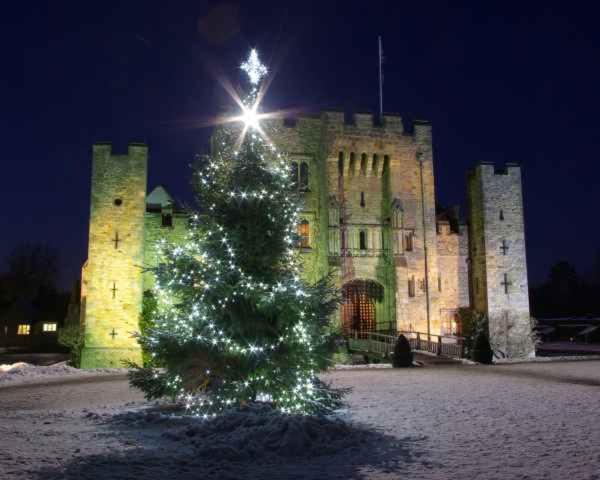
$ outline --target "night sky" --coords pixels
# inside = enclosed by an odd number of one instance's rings
[[[384,110],[412,118],[429,119],[433,124],[438,202],[447,205],[465,202],[465,171],[477,161],[518,162],[523,165],[528,263],[531,283],[544,279],[551,264],[564,257],[584,272],[597,251],[600,227],[596,219],[599,166],[600,86],[598,11],[570,2],[474,2],[460,6],[424,1],[362,2],[269,2],[130,1],[14,2],[3,4],[0,37],[1,209],[0,256],[5,256],[18,242],[43,242],[59,248],[63,270],[60,283],[65,286],[75,280],[86,257],[92,144],[97,141],[112,141],[116,151],[124,151],[129,141],[145,141],[150,147],[149,187],[162,183],[180,200],[190,201],[190,164],[195,154],[206,152],[210,129],[199,126],[233,104],[216,79],[217,72],[238,83],[238,66],[250,47],[257,47],[275,74],[264,109],[299,108],[311,113],[323,108],[368,111],[377,108],[377,34],[383,37],[385,60]]]

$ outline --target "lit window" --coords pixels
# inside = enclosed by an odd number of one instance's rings
[[[17,335],[29,335],[30,333],[30,325],[28,324],[21,324],[19,325],[18,326]]]
[[[310,229],[308,220],[304,220],[299,223],[298,228],[299,244],[300,248],[310,248]]]
[[[43,326],[43,332],[56,332],[57,330],[57,323],[44,323]]]

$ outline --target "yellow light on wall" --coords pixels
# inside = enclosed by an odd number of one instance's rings
[[[57,323],[44,323],[43,326],[43,332],[56,332],[57,330]]]

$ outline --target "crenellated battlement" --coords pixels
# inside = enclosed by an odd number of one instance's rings
[[[517,163],[513,162],[509,162],[502,164],[496,164],[493,162],[482,161],[469,170],[468,175],[472,176],[478,171],[480,172],[482,177],[488,179],[493,179],[499,177],[511,177],[520,178],[521,172],[521,166]]]
[[[129,156],[137,154],[144,154],[148,151],[148,147],[145,143],[139,142],[132,142],[128,144],[126,153],[118,152],[113,151],[113,144],[110,142],[97,142],[92,145],[94,156],[98,155],[105,156]]]

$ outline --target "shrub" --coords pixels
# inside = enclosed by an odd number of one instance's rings
[[[70,357],[69,364],[75,367],[79,367],[80,363],[81,351],[83,347],[83,329],[79,322],[69,322],[59,329],[57,339],[58,343],[63,346],[68,347],[70,352]]]
[[[475,339],[472,350],[472,354],[471,357],[474,361],[485,364],[491,364],[492,362],[493,354],[489,340],[488,334],[485,330],[481,329],[477,333]]]
[[[410,343],[404,335],[400,335],[397,339],[394,349],[392,360],[392,364],[394,368],[399,368],[408,367],[412,366],[413,362],[413,354],[411,350]]]

